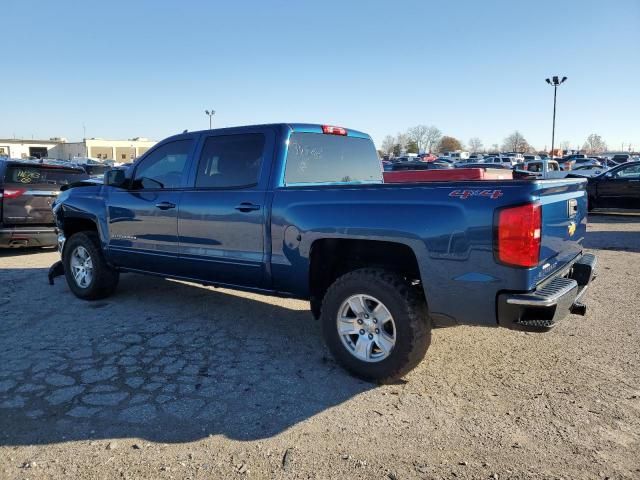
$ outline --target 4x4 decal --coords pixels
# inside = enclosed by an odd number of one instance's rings
[[[470,197],[477,196],[483,197],[487,197],[491,199],[497,199],[503,195],[502,190],[474,190],[466,189],[464,190],[455,190],[450,193],[448,197],[457,197],[465,200]]]

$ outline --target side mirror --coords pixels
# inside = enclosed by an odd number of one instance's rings
[[[122,169],[110,169],[105,172],[104,177],[104,184],[109,186],[120,187],[124,187],[126,180],[125,171]]]

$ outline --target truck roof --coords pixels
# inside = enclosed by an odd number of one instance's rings
[[[184,134],[199,134],[212,131],[219,132],[223,132],[227,131],[235,133],[239,133],[243,130],[247,130],[267,127],[288,129],[294,132],[319,133],[323,133],[322,127],[328,124],[296,123],[273,123],[271,124],[266,124],[244,125],[220,128],[202,130],[177,134],[169,138],[172,138],[180,136]],[[369,135],[360,131],[345,127],[340,127],[346,129],[347,133],[347,136],[368,139],[372,139]]]

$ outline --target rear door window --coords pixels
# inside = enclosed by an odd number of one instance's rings
[[[293,132],[290,137],[286,162],[285,179],[285,184],[358,183],[382,183],[382,172],[373,141],[364,138],[301,132]]]
[[[52,167],[41,165],[8,165],[5,174],[4,184],[16,186],[41,185],[61,186],[87,179],[89,177],[83,170],[70,169],[62,167]]]
[[[263,160],[265,145],[265,135],[261,133],[213,136],[206,139],[200,158],[196,178],[196,188],[240,189],[253,187],[258,183]]]

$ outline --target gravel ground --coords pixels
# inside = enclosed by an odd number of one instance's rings
[[[599,255],[600,276],[585,298],[590,308],[585,317],[570,317],[548,334],[529,334],[498,329],[465,327],[436,330],[426,360],[404,380],[394,385],[374,386],[348,376],[329,358],[307,303],[216,289],[136,275],[123,275],[117,295],[104,301],[89,303],[74,298],[61,278],[52,288],[46,284],[46,271],[58,256],[52,251],[0,251],[0,478],[164,479],[245,478],[640,478],[640,354],[639,341],[640,215],[592,214],[585,246]]]

